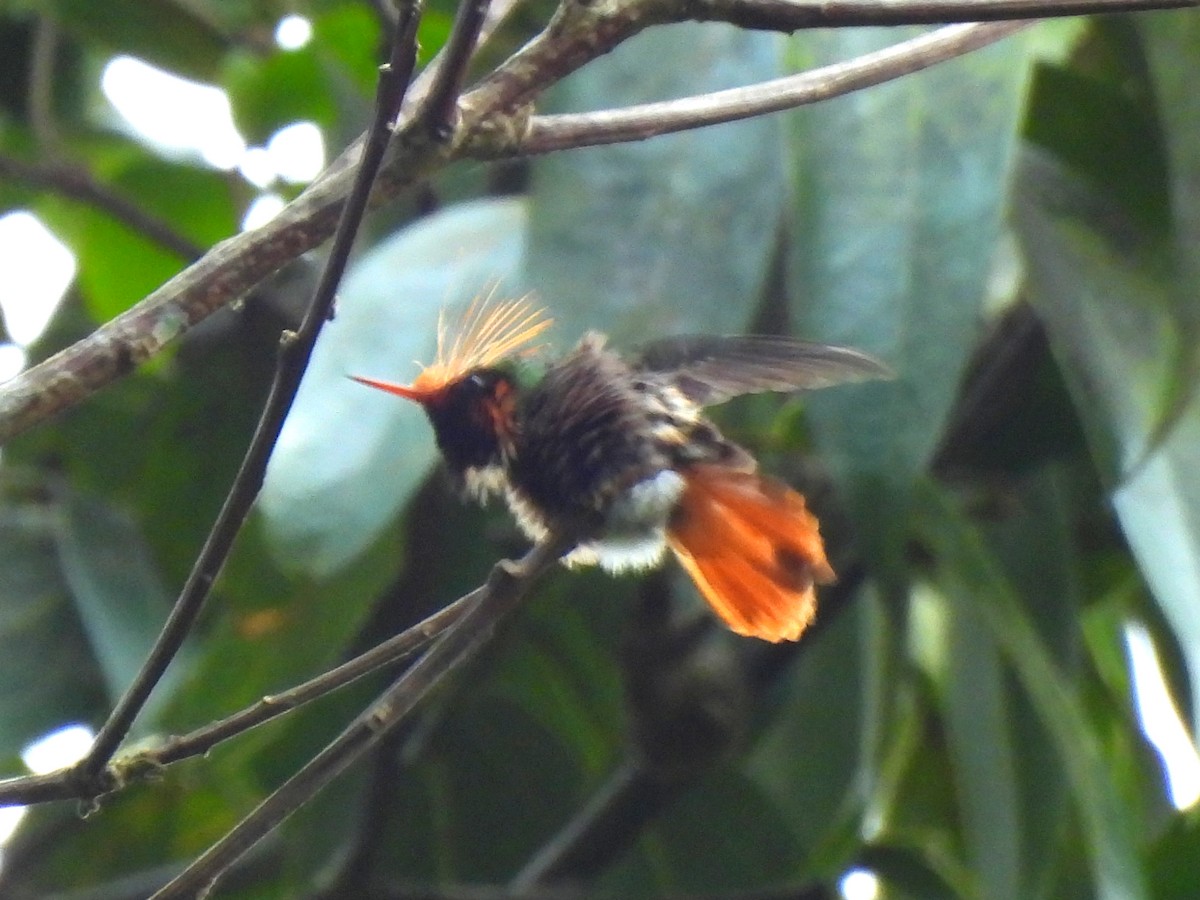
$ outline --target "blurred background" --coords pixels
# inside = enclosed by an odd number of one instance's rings
[[[588,570],[555,573],[487,652],[381,748],[260,845],[222,884],[220,897],[503,897],[502,886],[575,885],[591,897],[1188,898],[1200,895],[1200,770],[1193,699],[1200,684],[1200,418],[1195,398],[1200,236],[1200,14],[1186,11],[1044,22],[985,50],[885,85],[793,112],[631,144],[492,163],[460,162],[367,218],[355,257],[272,462],[265,489],[195,633],[137,726],[138,741],[193,729],[312,676],[412,624],[481,582],[494,560],[524,547],[506,513],[462,505],[438,468],[432,436],[417,410],[349,382],[347,373],[406,381],[433,355],[438,314],[484,292],[534,292],[557,320],[550,341],[561,352],[591,328],[624,347],[671,333],[783,332],[871,351],[899,373],[895,381],[736,401],[716,413],[723,429],[811,498],[841,580],[825,592],[816,628],[795,646],[771,647],[724,633],[677,570],[615,580]],[[0,5],[0,380],[13,376],[129,308],[226,237],[267,224],[368,123],[388,6],[363,0],[117,0],[101,5],[59,1]],[[296,325],[323,260],[314,250],[118,383],[0,450],[0,775],[48,771],[78,759],[147,651],[224,497],[264,397],[281,329]],[[389,672],[333,695],[112,796],[85,819],[73,803],[1,810],[0,896],[142,898],[210,844],[331,738],[388,682]],[[712,24],[654,27],[565,80],[539,104],[539,113],[603,109],[750,84],[866,53],[921,32],[917,29],[824,30],[787,37]],[[551,5],[526,2],[481,53],[477,75],[497,65],[546,23]],[[436,0],[422,19],[423,61],[443,42],[455,9]]]

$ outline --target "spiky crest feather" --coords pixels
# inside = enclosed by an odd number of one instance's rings
[[[495,301],[490,293],[474,300],[453,328],[448,327],[444,313],[439,315],[436,358],[419,373],[411,385],[415,391],[432,394],[474,369],[491,367],[513,355],[527,356],[537,352],[541,346],[530,344],[553,323],[543,308],[534,308],[530,295],[512,300]]]

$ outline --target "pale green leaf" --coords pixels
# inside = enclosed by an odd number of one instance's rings
[[[525,212],[521,201],[505,199],[473,202],[446,209],[385,239],[353,264],[341,288],[335,319],[324,329],[268,469],[261,500],[267,535],[282,568],[322,578],[346,565],[369,546],[398,513],[436,457],[435,438],[418,406],[348,380],[351,374],[408,383],[418,370],[415,361],[433,361],[439,312],[445,307],[457,308],[498,284],[510,283],[523,251]]]
[[[534,161],[528,282],[554,311],[564,337],[572,340],[589,327],[605,331],[624,341],[644,340],[672,332],[737,332],[745,329],[758,304],[786,193],[779,121],[769,117],[648,140],[553,155]],[[725,26],[687,24],[654,29],[636,37],[564,81],[540,112],[583,111],[678,97],[757,82],[779,75],[780,39],[775,35],[745,32]]]

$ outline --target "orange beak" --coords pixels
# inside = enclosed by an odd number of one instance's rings
[[[422,390],[412,386],[401,385],[393,383],[354,375],[349,375],[351,379],[361,384],[393,394],[423,405],[428,403],[434,392],[427,390]]]

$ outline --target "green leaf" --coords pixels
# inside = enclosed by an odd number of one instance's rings
[[[1112,498],[1130,546],[1188,661],[1192,696],[1200,696],[1200,572],[1195,562],[1200,549],[1200,494],[1191,475],[1200,463],[1200,403],[1194,401],[1172,416],[1175,424],[1164,440],[1156,438],[1181,378],[1179,348],[1190,327],[1186,302],[1171,290],[1167,268],[1131,225],[1051,159],[1030,154],[1021,168],[1014,213],[1029,265],[1030,296],[1047,326],[1104,476],[1119,483]]]
[[[511,701],[569,747],[588,776],[597,777],[610,770],[619,756],[623,703],[622,686],[612,648],[619,642],[622,626],[627,625],[629,606],[612,602],[627,592],[628,582],[615,586],[609,574],[573,572],[561,575],[539,589],[522,616],[489,679],[493,686],[487,692]]]
[[[525,211],[519,200],[485,200],[448,208],[385,239],[352,266],[341,287],[336,318],[323,331],[269,467],[260,503],[273,553],[284,568],[320,579],[343,567],[366,548],[395,517],[424,476],[436,453],[433,436],[418,406],[351,382],[346,376],[353,374],[404,382],[411,380],[414,360],[432,361],[438,317],[442,307],[461,307],[473,297],[511,279],[523,252]]]
[[[185,337],[181,347],[153,366],[140,369],[57,419],[52,426],[31,430],[5,447],[5,458],[63,474],[74,489],[103,499],[133,515],[171,589],[182,584],[227,492],[248,441],[274,367],[280,324],[260,306],[241,312],[223,309]],[[82,318],[76,306],[66,305],[39,352],[55,350],[71,335],[79,334],[77,322],[64,328],[67,317]]]
[[[248,53],[230,54],[220,81],[229,93],[234,116],[239,130],[251,144],[263,144],[281,127],[299,121],[312,121],[327,126],[333,122],[338,106],[328,88],[326,68],[321,64],[319,47],[311,42],[307,47],[292,51],[278,51],[265,57]]]
[[[553,310],[565,340],[573,340],[588,328],[603,330],[622,340],[645,339],[673,332],[743,332],[757,309],[787,190],[778,119],[761,118],[646,141],[545,156],[533,162],[530,249],[526,267],[527,281]],[[550,96],[542,112],[589,110],[688,95],[756,82],[779,75],[777,36],[712,25],[676,25],[645,32],[565,80]]]
[[[214,620],[203,637],[202,650],[158,722],[171,729],[188,728],[226,715],[267,695],[290,687],[343,660],[365,617],[400,568],[401,557],[396,553],[396,534],[390,530],[381,531],[353,564],[322,580],[282,573],[269,552],[260,515],[249,518],[213,592],[210,613]],[[279,738],[269,730],[238,738],[238,746],[246,755]]]
[[[436,732],[427,758],[417,771],[434,798],[435,808],[421,820],[398,821],[398,839],[431,844],[430,859],[441,862],[443,879],[461,882],[504,881],[560,826],[582,797],[582,774],[578,760],[557,736],[529,717],[520,707],[501,699],[487,698],[457,710],[453,722]]]
[[[94,721],[104,705],[103,680],[74,609],[69,588],[61,572],[57,544],[57,524],[53,505],[6,496],[0,508],[0,681],[5,687],[0,694],[0,752],[12,757],[33,740],[71,721]]]
[[[902,845],[875,843],[865,848],[860,861],[880,878],[884,885],[886,898],[898,900],[963,900],[964,892],[956,889],[954,885],[928,856],[919,849]]]
[[[1068,677],[1078,678],[1084,670],[1080,621],[1083,617],[1081,549],[1074,538],[1081,522],[1109,519],[1091,475],[1086,476],[1087,494],[1078,485],[1073,468],[1053,464],[1036,471],[1004,491],[1002,511],[981,525],[988,548],[1003,568],[1041,641]],[[1063,873],[1063,833],[1072,822],[1066,772],[1049,734],[1027,694],[1015,689],[1010,666],[1005,666],[1003,681],[1009,743],[1015,765],[1013,789],[1019,817],[1017,837],[1027,894]],[[1127,718],[1124,727],[1133,727],[1133,718]],[[1097,565],[1090,556],[1085,563]]]
[[[217,64],[226,48],[228,39],[216,22],[189,9],[189,4],[178,0],[113,0],[100,4],[87,0],[49,0],[54,16],[68,30],[83,40],[97,42],[114,54],[125,53],[141,57],[163,68],[195,78],[204,79],[213,77]]]
[[[150,236],[94,206],[73,202],[58,196],[42,196],[34,209],[77,256],[79,268],[78,282],[88,310],[97,322],[104,322],[123,312],[181,270],[187,261]],[[106,149],[95,152],[97,176],[103,178],[104,188],[133,204],[184,239],[192,241],[199,252],[236,232],[237,217],[227,176],[200,167],[166,162],[139,148],[121,147],[114,151]]]
[[[1166,13],[1156,13],[1135,18],[1143,41],[1156,101],[1155,110],[1167,156],[1168,188],[1171,200],[1176,257],[1183,274],[1185,297],[1179,298],[1179,313],[1195,331],[1200,314],[1194,302],[1195,288],[1200,282],[1200,266],[1194,249],[1200,244],[1200,120],[1200,99],[1195,88],[1200,72],[1200,24],[1193,10]]]
[[[858,846],[846,841],[846,834],[859,835],[868,798],[866,782],[875,776],[865,748],[875,726],[868,667],[870,621],[877,613],[860,597],[820,634],[810,637],[804,653],[783,683],[780,704],[745,760],[745,772],[773,798],[787,823],[796,845],[795,870],[827,877],[835,876]]]
[[[379,15],[365,5],[352,4],[334,6],[313,17],[313,41],[318,47],[323,59],[336,60],[342,72],[368,97],[372,95],[378,80],[378,67],[380,63],[381,32]],[[434,15],[427,9],[422,15],[419,38],[423,48],[427,45],[426,36],[430,18],[441,21],[442,17]]]
[[[114,702],[131,683],[166,618],[171,600],[151,559],[141,533],[132,519],[97,500],[71,493],[62,501],[62,526],[59,536],[59,555],[63,573],[108,688],[109,700]],[[171,685],[182,672],[178,658],[167,677],[155,689],[155,704],[170,695]]]
[[[165,249],[138,231],[94,208],[81,206],[58,197],[44,197],[37,203],[37,213],[76,256],[79,268],[76,280],[84,305],[95,323],[103,323],[129,308],[183,269],[185,263],[173,252]]]
[[[193,777],[181,782],[173,773],[170,779],[148,786],[128,788],[105,799],[101,815],[83,818],[67,804],[49,804],[32,810],[14,840],[5,850],[5,895],[10,896],[43,897],[87,891],[104,891],[110,896],[148,896],[179,871],[179,863],[201,853],[251,810],[254,800],[245,783],[231,773],[222,781]],[[123,836],[118,849],[97,833],[112,828]]]
[[[740,773],[725,770],[714,773],[670,805],[662,819],[653,825],[643,842],[660,868],[659,878],[669,873],[669,880],[662,893],[747,891],[785,882],[796,870],[797,852],[790,820],[783,815],[777,797]]]
[[[949,610],[949,670],[947,680],[946,725],[965,838],[972,870],[977,877],[982,897],[1020,897],[1023,884],[1021,834],[1014,739],[1000,656],[991,633],[973,608],[959,604]]]
[[[1087,836],[1092,873],[1098,896],[1107,900],[1132,900],[1147,897],[1145,875],[1137,851],[1134,825],[1117,789],[1100,738],[1089,724],[1074,686],[1035,629],[1020,602],[1017,593],[969,520],[957,511],[952,501],[932,486],[921,492],[918,524],[937,557],[941,582],[954,601],[968,603],[986,624],[994,641],[1001,648],[1054,744],[1063,765]]]
[[[882,549],[872,557],[896,560],[905,529],[908,485],[927,465],[957,390],[963,367],[978,335],[989,273],[996,256],[1010,164],[1029,60],[1026,38],[1018,34],[997,45],[925,71],[794,113],[791,136],[798,193],[789,285],[799,302],[797,316],[806,337],[859,347],[877,355],[897,372],[896,381],[820,392],[807,401],[815,435],[858,514],[861,539]],[[877,49],[913,32],[896,29],[844,29],[796,39],[815,63],[825,63]]]
[[[1151,874],[1152,896],[1157,900],[1190,900],[1196,892],[1196,860],[1200,854],[1200,808],[1194,807],[1187,812],[1178,816],[1150,848],[1148,870]]]

